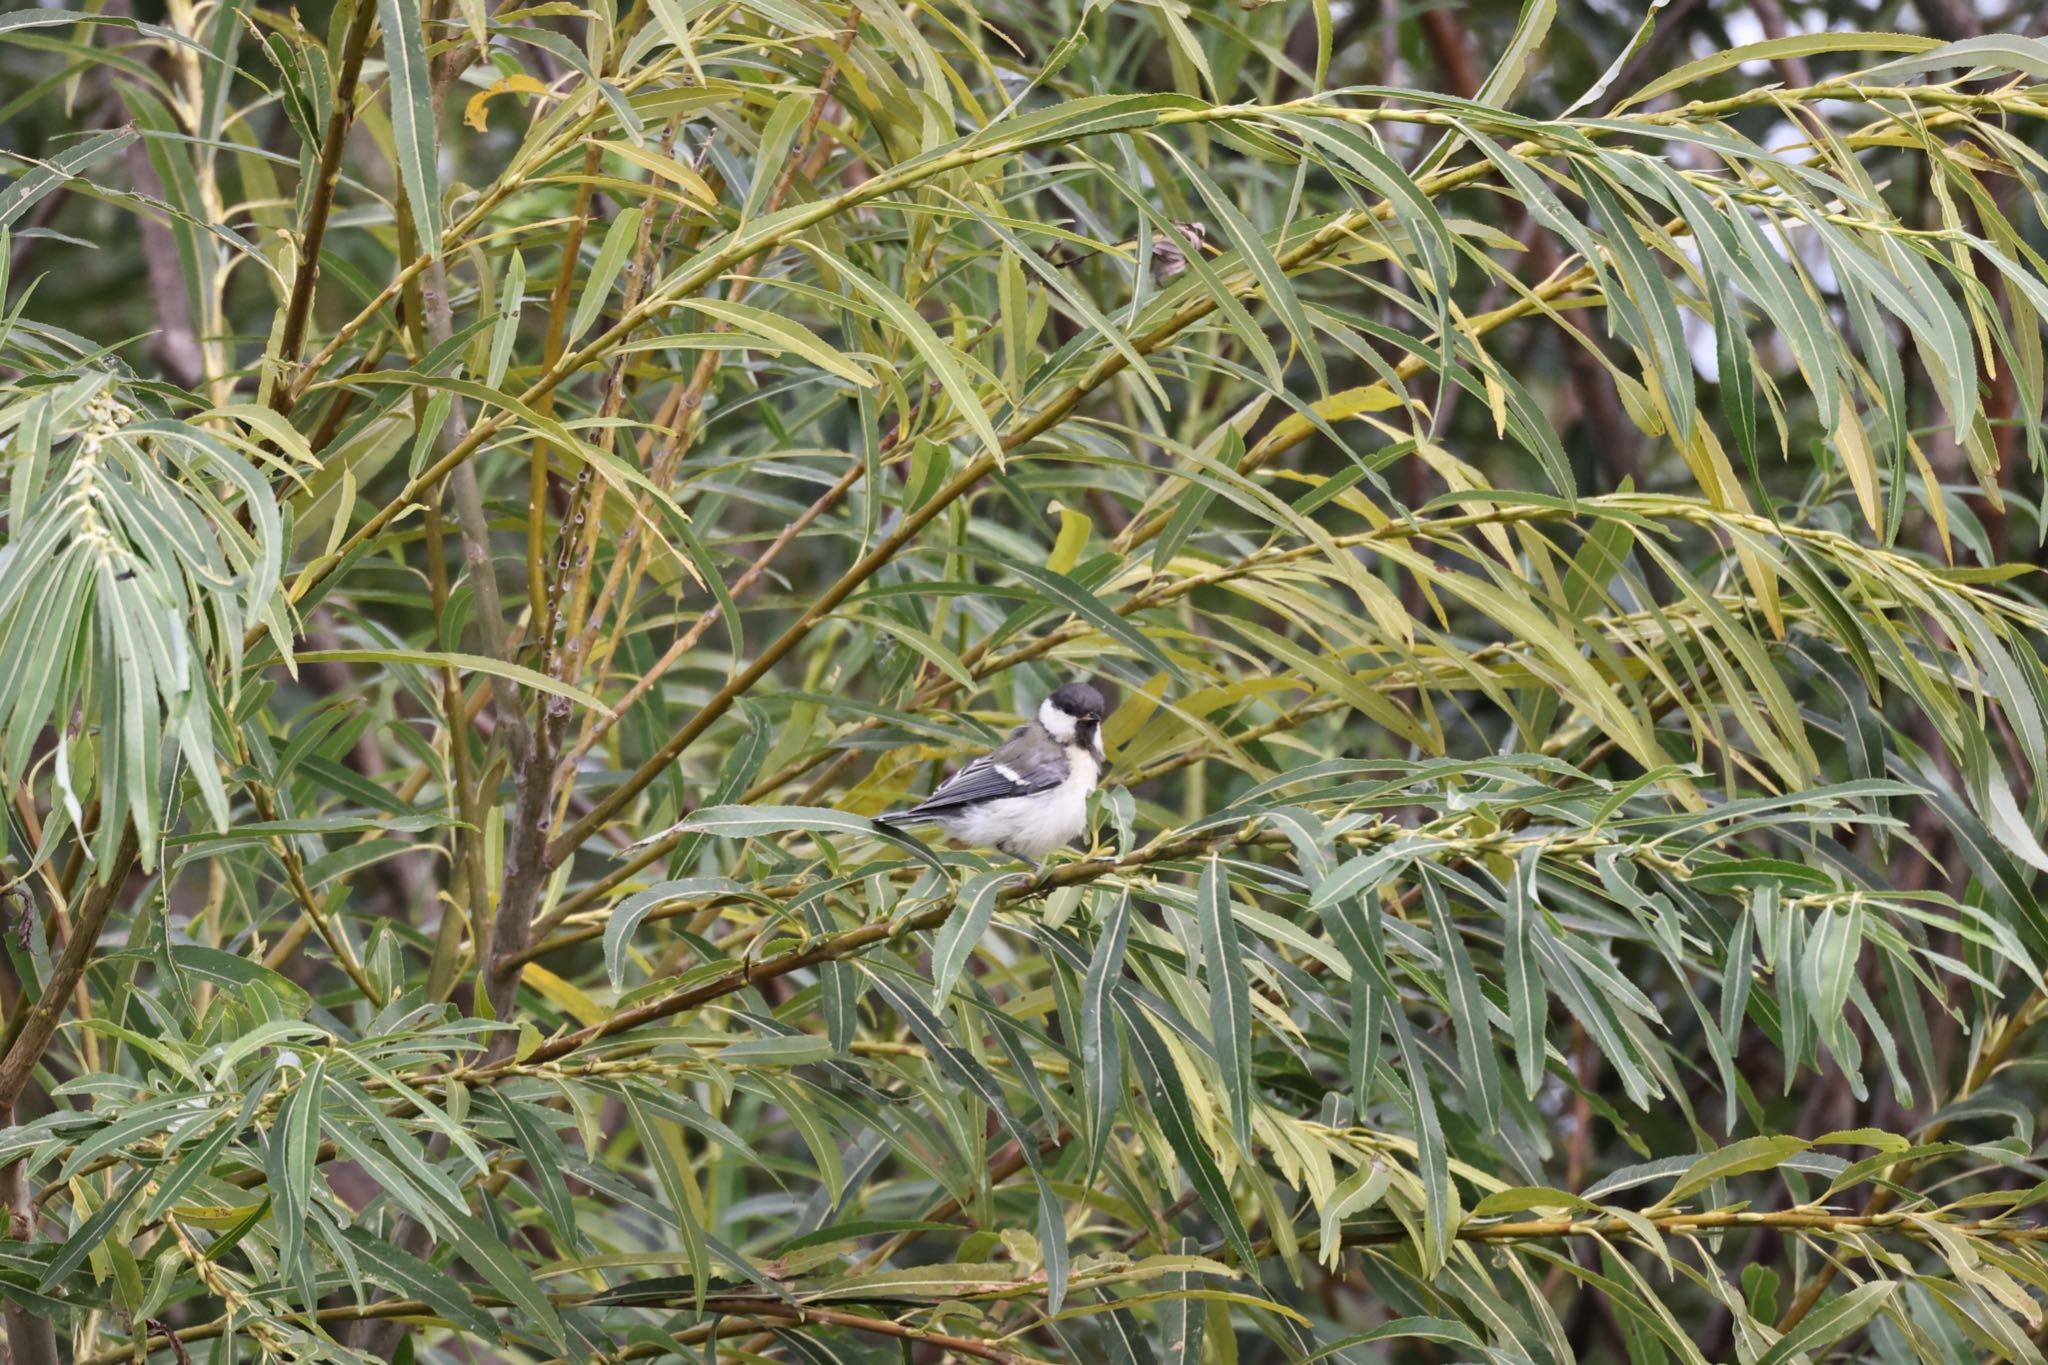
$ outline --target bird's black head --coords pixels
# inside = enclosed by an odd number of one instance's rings
[[[1087,682],[1075,681],[1060,687],[1041,704],[1038,717],[1039,726],[1061,744],[1077,744],[1101,757],[1099,728],[1107,708],[1101,693]]]
[[[1078,721],[1100,722],[1106,716],[1106,705],[1102,694],[1088,682],[1074,681],[1063,685],[1052,694],[1049,701],[1052,706]]]

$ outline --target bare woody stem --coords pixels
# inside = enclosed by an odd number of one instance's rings
[[[61,1365],[53,1321],[10,1298],[0,1308],[0,1322],[4,1322],[6,1344],[11,1365]],[[25,1157],[0,1168],[0,1216],[11,1243],[25,1247],[34,1241],[39,1213],[29,1195]],[[0,1128],[12,1128],[17,1118],[13,1106],[0,1111]]]
[[[342,157],[354,115],[355,94],[378,7],[367,0],[359,0],[346,35],[316,181],[301,236],[296,273],[286,307],[276,359],[279,371],[272,379],[271,406],[281,415],[290,414],[296,392],[291,373],[301,355],[319,273],[324,240],[340,175]]]
[[[9,1112],[21,1097],[52,1038],[93,953],[121,889],[138,858],[139,849],[132,828],[125,833],[117,853],[102,878],[91,884],[82,897],[68,939],[37,1001],[8,1022],[0,1038],[0,1112]]]
[[[590,220],[595,178],[604,150],[595,142],[586,149],[581,179],[562,248],[562,258],[550,299],[543,355],[544,366],[558,362],[563,348],[580,248]],[[530,447],[526,552],[529,610],[544,649],[552,648],[553,605],[547,590],[547,576],[544,562],[545,522],[548,499],[549,461],[546,438],[537,434]],[[541,397],[539,411],[550,414],[555,406],[553,389]]]
[[[89,964],[116,900],[138,858],[139,846],[132,826],[126,830],[105,876],[91,884],[82,896],[66,942],[36,1002],[9,1020],[0,1038],[0,1129],[13,1128],[18,1104],[33,1077]],[[29,1312],[10,1298],[3,1313],[12,1365],[58,1365],[59,1358],[53,1325],[45,1315]],[[24,1245],[34,1240],[36,1216],[29,1196],[25,1158],[0,1169],[0,1196],[10,1240]]]

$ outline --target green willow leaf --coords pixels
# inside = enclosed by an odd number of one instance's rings
[[[1179,1069],[1164,1041],[1150,1021],[1119,997],[1117,1004],[1155,1118],[1204,1207],[1223,1229],[1225,1241],[1242,1266],[1254,1265],[1256,1258],[1236,1203],[1214,1157],[1198,1131]]]
[[[1212,1039],[1230,1098],[1232,1128],[1241,1151],[1252,1152],[1251,1119],[1254,1097],[1251,1067],[1252,1025],[1249,985],[1227,881],[1219,858],[1212,855],[1202,870],[1195,897],[1197,919],[1208,977]]]
[[[392,130],[398,171],[416,224],[419,241],[431,257],[440,255],[443,228],[433,90],[425,51],[422,22],[417,0],[377,0],[378,16],[383,32],[383,51],[390,82]]]
[[[888,826],[845,812],[818,808],[733,805],[700,809],[675,828],[731,838],[756,838],[798,832],[836,833],[876,838],[900,848],[945,876],[947,869],[921,842]]]
[[[494,1289],[515,1307],[521,1327],[534,1331],[557,1349],[567,1349],[567,1336],[559,1314],[536,1282],[532,1272],[502,1239],[496,1227],[483,1219],[454,1219],[453,1246],[462,1259],[475,1268]]]
[[[902,330],[903,337],[927,367],[979,441],[986,456],[1001,466],[1005,457],[1004,446],[988,416],[968,368],[956,351],[946,345],[915,308],[898,297],[888,286],[844,260],[832,260],[832,267]]]
[[[1110,608],[1098,597],[1069,575],[1008,558],[999,561],[1003,569],[1028,582],[1054,606],[1079,617],[1171,677],[1183,680],[1186,675],[1172,657],[1153,639]]]
[[[135,129],[123,127],[96,134],[45,162],[35,164],[0,191],[0,228],[12,224],[44,197],[68,180],[83,174],[107,156],[122,149],[136,138]],[[16,22],[27,22],[29,14],[16,14]]]
[[[1830,1300],[1773,1343],[1758,1359],[1758,1365],[1786,1365],[1802,1355],[1827,1346],[1862,1327],[1886,1307],[1901,1286],[1887,1281],[1874,1281],[1859,1286]]]
[[[43,1270],[36,1284],[38,1290],[47,1290],[64,1282],[71,1273],[110,1236],[117,1221],[140,1192],[150,1173],[146,1168],[137,1168],[129,1174],[116,1191],[106,1197],[86,1220],[72,1231]]]
[[[1013,1116],[996,1081],[981,1064],[948,1037],[942,1023],[905,989],[881,974],[869,973],[875,991],[887,999],[931,1051],[945,1073],[983,1101],[1019,1151],[1036,1180],[1038,1191],[1038,1239],[1045,1262],[1049,1311],[1056,1313],[1066,1294],[1069,1271],[1063,1207],[1042,1169],[1037,1141]]]
[[[1511,1029],[1525,1099],[1534,1097],[1543,1082],[1547,1012],[1547,991],[1541,975],[1534,937],[1542,931],[1541,910],[1537,895],[1537,851],[1531,848],[1519,859],[1509,880],[1504,932],[1503,963]]]
[[[422,1301],[437,1316],[470,1334],[491,1342],[501,1338],[496,1322],[476,1304],[460,1281],[379,1236],[359,1227],[347,1227],[341,1232],[351,1252],[397,1295]]]
[[[485,656],[451,652],[383,648],[371,649],[350,648],[307,651],[295,655],[298,663],[371,663],[402,664],[421,667],[452,667],[465,672],[477,672],[504,679],[539,692],[568,699],[606,716],[613,714],[602,701],[583,689],[517,664]]]
[[[636,931],[652,911],[681,900],[727,896],[746,898],[752,894],[745,883],[724,878],[686,878],[662,882],[625,898],[612,908],[605,920],[603,943],[608,980],[615,990],[623,986],[626,954]]]
[[[755,164],[756,169],[741,209],[741,221],[750,220],[762,212],[774,187],[780,180],[794,148],[795,141],[813,104],[813,96],[806,92],[792,92],[778,100],[762,130]]]
[[[1457,1054],[1466,1097],[1474,1118],[1483,1130],[1493,1131],[1500,1121],[1501,1083],[1487,1006],[1473,962],[1451,913],[1449,900],[1437,879],[1425,873],[1421,886],[1433,933],[1446,965],[1445,979],[1456,1036]]]
[[[985,935],[991,922],[997,893],[1006,883],[1020,878],[1021,874],[988,874],[971,879],[960,890],[956,907],[940,930],[933,949],[933,1007],[936,1012],[944,1010],[970,954]]]
[[[793,352],[828,372],[863,386],[873,386],[877,382],[873,375],[808,329],[766,310],[728,300],[694,298],[686,301],[688,307],[730,324],[771,344]]]
[[[607,228],[591,269],[584,281],[565,338],[566,343],[572,345],[585,334],[607,305],[614,287],[635,247],[640,232],[643,210],[637,205],[622,210]]]
[[[1120,896],[1102,928],[1087,968],[1080,1005],[1078,1046],[1087,1137],[1086,1178],[1092,1182],[1126,1097],[1123,1070],[1123,1049],[1113,995],[1122,974],[1131,921],[1130,896]]]
[[[1322,357],[1314,339],[1314,331],[1292,284],[1263,236],[1212,179],[1197,164],[1173,149],[1169,149],[1183,174],[1224,228],[1227,236],[1249,266],[1268,302],[1275,308],[1316,380],[1318,391],[1327,392],[1328,380]]]

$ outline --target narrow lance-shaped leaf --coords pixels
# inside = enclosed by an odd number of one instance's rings
[[[1119,992],[1116,1005],[1129,1035],[1154,1116],[1201,1202],[1223,1230],[1226,1243],[1242,1265],[1251,1266],[1256,1260],[1241,1214],[1213,1154],[1203,1142],[1176,1062],[1154,1025]]]
[[[1087,1137],[1086,1180],[1093,1181],[1117,1115],[1124,1103],[1123,1050],[1112,993],[1122,973],[1131,915],[1129,892],[1120,895],[1100,933],[1084,979],[1081,1001],[1079,1051]]]
[[[1541,931],[1536,877],[1539,864],[1537,850],[1532,848],[1521,855],[1509,880],[1503,943],[1503,961],[1512,1035],[1525,1097],[1534,1098],[1544,1076],[1547,1011],[1547,991],[1542,980],[1534,936]]]
[[[136,137],[135,129],[124,127],[99,133],[20,175],[0,191],[0,228],[9,225],[65,181],[85,173],[106,156],[123,148]]]
[[[377,0],[379,20],[383,30],[383,48],[390,84],[392,128],[398,170],[417,229],[420,244],[430,256],[440,256],[443,229],[433,91],[424,46],[424,34],[417,0]]]
[[[929,1049],[944,1072],[980,1098],[1019,1150],[1038,1187],[1038,1233],[1046,1270],[1049,1311],[1057,1312],[1067,1293],[1068,1263],[1063,1206],[1043,1171],[1036,1140],[1015,1118],[994,1079],[985,1068],[948,1036],[944,1024],[910,993],[883,973],[869,972],[873,986],[910,1025]]]
[[[584,281],[565,339],[566,343],[573,344],[588,330],[605,308],[617,281],[636,245],[644,209],[636,204],[621,211],[608,227],[588,276]]]
[[[933,949],[933,1006],[936,1011],[945,1008],[970,954],[986,933],[991,921],[997,894],[1017,874],[987,874],[972,879],[959,892],[954,910],[940,930]]]
[[[1450,1002],[1460,1069],[1467,1100],[1480,1127],[1491,1132],[1499,1123],[1501,1084],[1487,1007],[1472,960],[1450,910],[1449,898],[1436,877],[1425,873],[1422,886],[1432,930],[1446,966],[1445,982]]]
[[[1251,1117],[1254,1097],[1251,1063],[1251,1010],[1249,987],[1227,880],[1219,857],[1212,855],[1202,870],[1196,893],[1196,911],[1208,976],[1212,1038],[1229,1097],[1232,1127],[1241,1151],[1252,1152]]]

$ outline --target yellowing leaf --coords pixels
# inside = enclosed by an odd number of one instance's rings
[[[316,470],[322,467],[322,462],[312,450],[305,437],[285,419],[270,409],[255,403],[234,403],[214,408],[202,415],[200,420],[215,417],[226,417],[241,423],[301,464]],[[284,465],[285,471],[302,484],[306,481],[296,470]]]
[[[1923,483],[1927,507],[1942,546],[1944,558],[1953,564],[1954,553],[1950,535],[1945,498],[1939,478],[1931,466],[1921,445],[1908,436],[1908,449]]]
[[[1047,563],[1047,568],[1061,574],[1069,573],[1077,562],[1092,529],[1091,520],[1085,513],[1065,506],[1055,500],[1047,510],[1057,513],[1060,518],[1060,529]]]
[[[1381,382],[1329,394],[1311,405],[1311,410],[1326,423],[1332,424],[1350,418],[1399,406],[1398,398]],[[1312,435],[1318,429],[1306,415],[1296,412],[1283,418],[1247,453],[1242,467],[1255,470],[1280,453]]]
[[[1860,416],[1848,394],[1841,396],[1834,433],[1834,444],[1848,474],[1860,508],[1868,525],[1879,534],[1883,534],[1882,510],[1880,504],[1876,461]]]
[[[507,93],[524,93],[544,96],[548,93],[546,85],[534,78],[523,73],[501,78],[471,97],[465,105],[464,124],[480,132],[487,130],[488,104],[494,96]]]
[[[522,969],[522,980],[552,1005],[585,1027],[599,1023],[609,1016],[608,1011],[577,986],[536,963],[526,963]]]
[[[641,167],[679,187],[685,195],[709,207],[716,207],[717,197],[707,182],[691,167],[671,157],[663,157],[655,149],[638,147],[629,143],[617,141],[601,141],[600,145],[608,152]]]

